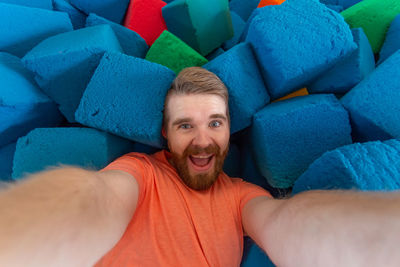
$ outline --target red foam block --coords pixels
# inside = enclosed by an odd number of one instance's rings
[[[131,0],[129,5],[124,23],[124,26],[134,31],[140,35],[146,42],[150,47],[157,38],[158,38],[163,31],[167,29],[166,24],[162,16],[162,8],[167,4],[160,0]]]

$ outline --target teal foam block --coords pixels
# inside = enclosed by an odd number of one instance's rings
[[[238,43],[240,38],[242,34],[246,24],[239,15],[238,15],[234,12],[231,11],[232,24],[233,26],[234,32],[234,36],[230,39],[224,42],[222,46],[222,47],[224,50],[228,50],[234,46]]]
[[[297,180],[293,188],[293,194],[308,190],[321,189],[327,190],[336,189],[353,189],[365,191],[369,191],[382,190],[387,191],[400,189],[400,140],[392,139],[384,142],[379,141],[363,143],[357,143],[339,148],[332,151],[327,152],[310,165],[306,172]]]
[[[44,127],[57,126],[63,119],[57,108],[56,104],[40,91],[33,78],[33,74],[24,68],[19,58],[10,54],[0,52],[0,143],[0,147],[15,141],[21,136],[25,135],[31,130],[37,127]]]
[[[74,30],[79,29],[85,27],[85,23],[86,21],[87,15],[72,5],[70,3],[68,0],[53,0],[54,10],[64,12],[66,12],[69,16],[71,20]]]
[[[386,34],[385,40],[379,54],[379,59],[378,64],[380,64],[388,58],[393,54],[400,49],[400,14],[395,17],[395,18],[392,22]]]
[[[106,53],[103,57],[90,82],[82,98],[80,105],[76,112],[77,121],[83,124],[96,128],[148,145],[160,148],[164,146],[164,141],[161,135],[162,113],[166,94],[175,76],[174,72],[164,66],[141,59],[129,56],[119,53]]]
[[[128,55],[143,58],[145,57],[148,50],[148,46],[143,38],[141,37],[135,32],[123,26],[96,15],[96,14],[91,13],[87,18],[86,22],[86,26],[92,26],[106,24],[110,25],[115,33],[124,52]]]
[[[59,109],[65,116],[69,122],[75,122],[74,113],[79,104],[82,95],[92,75],[105,51],[113,51],[122,52],[122,49],[112,29],[109,25],[99,25],[85,28],[57,35],[46,39],[29,52],[23,59],[24,65],[35,74],[35,79],[43,91],[59,105]]]
[[[349,112],[353,130],[352,134],[355,141],[361,142],[381,140],[381,141],[394,138],[400,139],[400,84],[400,79],[396,78],[400,76],[400,51],[398,51],[386,60],[373,72],[344,96],[340,99],[344,106]]]
[[[227,86],[229,94],[229,105],[231,120],[231,133],[237,132],[251,125],[252,117],[256,112],[269,103],[270,98],[264,84],[263,79],[259,71],[255,57],[249,43],[244,43],[238,45],[209,62],[202,67],[216,74],[224,83]]]
[[[354,39],[357,44],[357,50],[352,53],[347,57],[323,74],[306,87],[310,93],[325,93],[344,94],[346,93],[361,81],[375,69],[375,61],[373,52],[370,44],[362,28],[352,29]]]
[[[227,0],[176,0],[171,2],[162,8],[162,14],[167,26],[168,31],[174,34],[194,49],[204,56],[221,46],[223,42],[232,38],[233,36],[233,28]]]
[[[271,97],[274,100],[284,96],[303,87],[309,82],[341,60],[357,48],[349,27],[341,15],[316,1],[304,0],[287,0],[280,5],[268,6],[259,9],[256,16],[252,20],[248,29],[246,40],[251,43],[257,57],[265,81]]]
[[[94,13],[100,16],[112,21],[120,24],[123,20],[130,0],[69,0],[71,4],[88,15],[91,13]]]
[[[242,261],[240,267],[275,267],[275,266],[266,254],[254,241],[247,237],[244,240],[244,251]]]
[[[67,13],[46,10],[46,9],[26,7],[24,6],[0,3],[0,28],[2,29],[0,43],[0,51],[7,52],[17,56],[22,57],[31,49],[41,41],[53,35],[65,32],[72,31],[72,26],[71,21]]]
[[[0,168],[0,182],[3,181],[10,181],[11,179],[12,170],[13,160],[14,155],[16,146],[16,142],[14,142],[0,148],[0,163],[1,161]]]
[[[39,8],[45,9],[52,10],[53,8],[52,0],[1,0],[2,3],[5,3],[19,5],[30,7]]]
[[[247,21],[251,14],[257,7],[260,1],[261,0],[231,0],[229,3],[230,10],[236,13],[241,17],[243,21]]]
[[[257,166],[263,175],[273,187],[282,188],[288,188],[292,186],[294,182],[308,167],[311,163],[325,152],[336,148],[345,145],[352,143],[351,134],[351,130],[348,113],[334,95],[328,95],[321,94],[298,97],[273,103],[268,105],[254,115],[252,129],[252,146]]]
[[[26,136],[22,137],[18,140],[14,157],[12,179],[21,179],[25,173],[32,173],[44,170],[49,167],[53,166],[57,166],[61,164],[78,166],[96,170],[103,168],[118,157],[131,151],[132,147],[132,143],[128,140],[94,129],[88,128],[38,128],[32,131]]]

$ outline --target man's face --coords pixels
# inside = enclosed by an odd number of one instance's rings
[[[222,169],[224,160],[228,151],[230,131],[226,111],[226,105],[223,98],[217,95],[207,94],[173,95],[169,98],[168,109],[169,120],[164,129],[164,135],[168,141],[168,146],[172,154],[170,161],[175,167],[180,177],[186,185],[195,190],[205,190],[212,186]]]

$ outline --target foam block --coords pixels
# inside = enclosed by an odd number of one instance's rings
[[[229,150],[223,166],[223,170],[228,176],[233,177],[241,177],[240,174],[240,152],[238,146],[234,143],[230,143]]]
[[[53,0],[54,10],[68,13],[68,14],[70,18],[74,29],[79,29],[85,27],[85,23],[86,21],[87,15],[72,5],[70,3],[68,0]]]
[[[352,30],[354,39],[358,47],[356,51],[355,51],[342,61],[320,76],[309,85],[307,87],[311,93],[326,93],[345,94],[375,69],[375,62],[374,55],[368,40],[361,27]]]
[[[218,48],[216,49],[212,52],[206,56],[207,60],[211,61],[212,60],[217,57],[221,55],[225,52],[225,50],[221,48]]]
[[[321,189],[353,189],[365,191],[378,190],[395,190],[400,189],[400,141],[395,139],[382,142],[379,141],[363,143],[364,144],[357,143],[339,148],[324,154],[314,162],[310,166],[307,170],[296,182],[293,188],[293,193],[297,193],[308,190]]]
[[[244,253],[242,261],[240,267],[276,267],[265,253],[254,241],[249,238],[246,238],[244,242]]]
[[[364,0],[352,6],[341,13],[344,18],[351,28],[357,28],[362,27],[369,40],[374,53],[378,53],[384,41],[386,32],[392,21],[400,12],[400,1],[396,0]]]
[[[48,167],[60,165],[60,164],[73,165],[97,170],[102,168],[118,157],[131,151],[132,145],[130,141],[95,129],[71,127],[73,128],[38,128],[30,132],[27,136],[23,137],[18,140],[14,157],[13,166],[12,179],[18,179],[23,178],[24,173],[31,173],[41,171]]]
[[[343,11],[343,7],[339,5],[326,5],[327,7],[339,13],[342,11]]]
[[[351,129],[347,112],[336,98],[335,96],[321,94],[298,97],[273,103],[269,105],[254,115],[252,130],[252,145],[254,154],[258,168],[271,185],[278,188],[288,188],[292,186],[294,182],[307,168],[311,163],[325,152],[332,149],[351,143]]]
[[[94,13],[100,16],[117,23],[121,23],[125,15],[128,5],[130,1],[128,0],[69,0],[71,4],[79,9],[88,15],[91,13]]]
[[[230,10],[234,12],[239,15],[242,19],[242,20],[246,22],[250,16],[254,9],[255,10],[256,9],[260,1],[261,0],[245,0],[247,1],[239,0],[232,0],[229,2],[229,6]]]
[[[77,121],[85,125],[104,130],[115,134],[141,143],[159,148],[163,146],[163,139],[161,135],[162,113],[166,94],[175,76],[174,72],[163,66],[141,59],[117,53],[105,53],[84,94],[76,114]]]
[[[354,5],[361,1],[362,0],[320,0],[321,3],[332,6],[340,6],[344,9],[350,8],[349,7]]]
[[[175,0],[162,8],[162,14],[167,25],[168,31],[174,34],[194,49],[204,56],[221,46],[223,42],[232,38],[233,36],[233,28],[228,5],[228,1],[224,0]]]
[[[5,181],[10,181],[11,179],[12,170],[13,160],[14,155],[16,146],[16,142],[14,142],[0,148],[0,163],[1,161],[0,168],[0,182]]]
[[[261,68],[262,73],[271,97],[275,99],[279,98],[302,87],[356,49],[350,29],[341,16],[317,1],[301,0],[288,0],[280,5],[269,6],[258,9],[257,15],[253,18],[249,27],[246,39],[252,44]]]
[[[43,127],[56,126],[61,122],[62,118],[54,102],[50,100],[47,96],[42,93],[36,84],[31,73],[23,67],[20,59],[10,54],[4,53],[0,53],[0,142],[0,147],[15,141],[21,136],[25,135],[31,130],[37,127]]]
[[[378,64],[380,64],[398,50],[400,49],[400,14],[396,16],[396,17],[392,22],[386,34],[386,37],[383,45],[381,50],[379,54],[379,59]]]
[[[24,0],[1,0],[2,3],[6,3],[11,4],[20,5],[29,7],[40,8],[51,10],[53,9],[53,7],[52,0],[28,0],[30,1]]]
[[[228,50],[234,46],[238,43],[240,38],[242,34],[246,24],[239,15],[238,15],[234,12],[231,11],[230,13],[231,15],[232,23],[234,31],[234,36],[230,39],[224,42],[222,46],[224,50]]]
[[[163,65],[171,69],[177,74],[183,69],[187,67],[196,66],[201,66],[208,62],[208,60],[202,56],[196,51],[174,35],[168,31],[164,31],[160,36],[153,44],[149,50],[145,58],[146,60]]]
[[[301,89],[300,89],[285,96],[275,100],[272,102],[276,102],[292,98],[300,96],[304,96],[309,95],[307,88],[303,88]]]
[[[260,8],[265,6],[274,5],[278,5],[282,4],[285,0],[261,0],[258,5],[257,7]]]
[[[61,112],[65,115],[69,122],[75,122],[74,113],[79,103],[81,97],[92,75],[105,51],[115,51],[122,52],[122,49],[114,33],[109,25],[99,25],[57,35],[46,39],[33,49],[23,58],[23,62],[28,69],[35,73],[35,79],[44,92],[58,104]]]
[[[86,27],[99,25],[106,24],[110,25],[116,35],[123,50],[127,55],[144,58],[148,50],[148,47],[144,39],[140,37],[137,33],[123,26],[96,15],[92,13],[87,17],[86,23]]]
[[[0,3],[0,27],[2,30],[0,42],[0,51],[7,52],[17,56],[22,57],[31,49],[41,41],[53,35],[73,30],[72,29],[72,25],[68,14],[39,8],[33,8],[17,5]]]
[[[224,82],[228,89],[229,95],[229,105],[231,121],[231,133],[235,133],[251,125],[252,116],[269,102],[269,96],[261,76],[258,69],[257,63],[250,46],[247,42],[236,46],[203,66],[205,68],[214,73]]]
[[[167,27],[163,17],[162,16],[162,8],[167,4],[163,1],[159,0],[135,0],[130,2],[124,23],[124,26],[134,31],[140,35],[146,42],[150,47],[153,43]]]
[[[385,61],[373,72],[344,96],[341,100],[345,108],[349,111],[353,130],[353,136],[355,140],[361,142],[368,141],[383,140],[395,138],[400,138],[400,111],[400,80],[396,78],[400,76],[400,51],[398,51]]]

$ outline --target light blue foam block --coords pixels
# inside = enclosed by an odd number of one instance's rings
[[[29,7],[40,8],[51,10],[53,9],[53,7],[52,0],[1,0],[2,3],[7,3],[12,4],[25,6]]]
[[[278,188],[288,188],[292,186],[294,182],[307,168],[311,163],[325,152],[352,142],[351,137],[351,129],[348,114],[341,104],[334,95],[328,95],[320,94],[298,97],[273,103],[268,105],[257,113],[254,116],[252,128],[252,146],[258,168],[271,185]]]
[[[120,156],[131,151],[132,147],[132,143],[128,140],[94,129],[86,128],[70,127],[72,128],[38,128],[32,131],[26,136],[22,137],[18,140],[14,157],[12,179],[19,179],[23,177],[24,173],[32,173],[40,171],[52,166],[56,166],[61,164],[78,166],[96,170],[101,169]]]
[[[234,133],[251,125],[252,116],[269,102],[269,96],[264,84],[263,79],[259,71],[257,63],[252,50],[248,43],[244,43],[238,45],[221,55],[204,65],[203,67],[214,73],[224,82],[228,89],[229,95],[229,105],[231,120],[231,132]]]
[[[129,139],[148,145],[161,148],[164,144],[163,139],[161,135],[162,113],[166,94],[175,76],[174,72],[164,66],[141,59],[129,56],[119,53],[105,53],[84,94],[76,114],[77,121],[85,125],[104,130]]]
[[[16,145],[16,141],[5,146],[0,148],[0,182],[3,181],[10,181],[11,179],[13,161]]]
[[[315,0],[288,0],[280,5],[270,6],[259,9],[258,13],[252,20],[248,29],[246,40],[251,43],[257,57],[263,76],[272,99],[277,99],[303,87],[312,80],[356,49],[355,43],[349,27],[341,15]]]
[[[68,14],[62,12],[52,11],[40,8],[34,8],[17,5],[2,3],[0,3],[0,28],[2,29],[0,43],[0,51],[7,52],[17,56],[22,57],[31,49],[41,41],[53,35],[73,30],[72,29],[72,25]]]
[[[235,13],[236,12],[231,11],[230,14],[231,14],[232,22],[233,27],[234,35],[231,39],[228,40],[223,43],[222,47],[224,50],[228,50],[234,46],[238,43],[240,38],[242,34],[246,24],[240,16]]]
[[[385,40],[379,54],[379,59],[378,64],[380,64],[384,61],[394,53],[400,49],[400,14],[395,17],[395,18],[392,22],[386,34]]]
[[[239,15],[242,19],[242,20],[246,22],[250,16],[252,12],[256,9],[260,1],[261,0],[231,0],[229,3],[229,9]]]
[[[54,10],[65,12],[69,15],[70,18],[74,29],[79,29],[85,27],[85,24],[87,15],[72,5],[70,3],[68,0],[53,0]]]
[[[106,24],[110,25],[115,33],[124,52],[128,55],[143,58],[145,57],[148,50],[148,46],[143,38],[133,31],[121,25],[108,20],[101,17],[93,13],[91,13],[88,17],[86,21],[86,26],[93,26],[97,25]]]
[[[338,63],[307,86],[308,91],[311,93],[324,93],[345,94],[362,80],[375,69],[375,61],[373,52],[369,42],[362,28],[352,29],[354,39],[357,44],[357,50],[352,53],[347,57]]]
[[[128,0],[69,0],[71,4],[79,9],[89,16],[90,13],[94,13],[100,16],[117,23],[122,23],[128,6],[130,1]]]
[[[15,141],[21,136],[25,135],[31,130],[37,127],[43,127],[56,126],[62,121],[62,117],[57,108],[56,104],[40,91],[33,78],[33,74],[24,68],[19,58],[7,53],[0,53],[0,143],[0,147]]]
[[[365,191],[382,190],[396,190],[400,189],[400,140],[392,139],[383,142],[378,141],[363,143],[357,143],[339,148],[332,151],[327,152],[310,165],[306,172],[296,181],[293,189],[293,193],[297,193],[308,190],[321,189],[353,189]]]
[[[44,92],[58,104],[60,110],[70,122],[75,122],[74,113],[79,104],[82,95],[92,75],[105,51],[123,51],[112,29],[109,25],[99,25],[85,28],[61,34],[48,38],[42,42],[33,49],[23,58],[23,62],[28,69],[35,73],[35,79]]]
[[[385,140],[395,138],[400,138],[400,79],[397,78],[400,76],[400,51],[398,51],[382,63],[379,67],[344,96],[341,100],[344,106],[349,112],[353,130],[352,134],[354,139],[360,142],[380,140]]]

